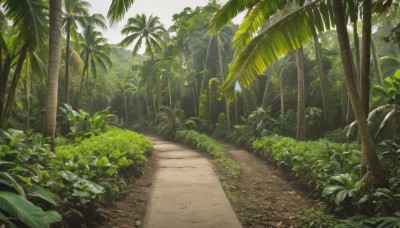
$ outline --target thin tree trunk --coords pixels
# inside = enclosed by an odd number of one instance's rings
[[[297,140],[306,140],[306,133],[305,112],[305,105],[304,84],[304,68],[303,59],[304,57],[303,48],[300,48],[296,50],[296,62],[297,66],[298,84],[298,92],[297,123],[297,137],[296,135]]]
[[[337,34],[339,43],[342,62],[345,75],[346,82],[348,93],[350,97],[358,127],[363,149],[365,149],[365,153],[364,153],[367,157],[368,166],[374,178],[375,183],[379,186],[385,186],[387,183],[385,176],[382,170],[377,156],[374,142],[370,133],[365,113],[362,106],[360,99],[357,92],[357,88],[356,84],[354,80],[354,71],[353,66],[351,63],[351,56],[349,40],[346,27],[344,12],[341,0],[333,0],[333,9],[335,17]]]
[[[375,43],[373,39],[371,39],[371,47],[373,59],[373,64],[377,78],[377,80],[378,84],[382,86],[383,84],[382,72],[380,66],[379,62],[378,55]]]
[[[66,38],[66,47],[65,66],[65,77],[64,94],[64,102],[68,104],[69,104],[69,71],[70,53],[70,33],[71,21],[71,17],[68,16],[67,19],[66,27],[67,31]]]
[[[220,72],[221,81],[221,84],[224,83],[225,79],[224,74],[223,64],[222,55],[221,45],[222,45],[220,41],[218,35],[217,38],[218,56]],[[225,106],[227,122],[227,130],[230,131],[231,124],[230,115],[230,107],[228,98],[225,94]]]
[[[314,45],[316,50],[316,56],[318,68],[318,72],[320,83],[322,102],[323,106],[324,124],[326,129],[331,129],[330,113],[327,90],[327,80],[325,76],[323,63],[322,60],[322,55],[321,48],[317,34],[315,28],[313,30]]]
[[[148,100],[147,91],[147,87],[146,89],[147,85],[146,84],[145,89],[145,102],[147,117],[149,121],[150,119],[150,114]]]
[[[170,81],[168,77],[167,78],[168,87],[169,101],[169,107],[172,111],[172,97],[171,90]]]
[[[124,103],[125,117],[125,123],[128,123],[128,110],[127,105],[126,92],[124,87],[123,96]]]
[[[354,46],[356,63],[356,67],[354,68],[355,72],[355,74],[356,82],[359,83],[360,77],[360,45],[359,38],[358,34],[357,21],[356,21],[352,23],[353,31]],[[352,60],[353,62],[353,57]]]
[[[49,56],[48,71],[47,92],[45,102],[44,134],[45,137],[51,137],[52,141],[53,141],[55,137],[56,123],[57,107],[58,93],[58,83],[59,69],[61,58],[62,36],[61,29],[62,31],[62,0],[50,0],[50,17],[49,24],[50,22],[49,33]]]
[[[285,100],[284,93],[284,84],[283,75],[284,77],[283,73],[281,73],[280,86],[280,100],[281,116],[283,117],[285,114],[285,105],[284,98]]]
[[[1,125],[3,129],[7,128],[8,122],[9,119],[11,114],[12,108],[14,104],[15,93],[17,88],[21,73],[24,61],[25,61],[26,56],[28,47],[26,43],[22,48],[21,51],[13,77],[10,86],[7,98],[5,105],[3,117]]]
[[[95,97],[97,83],[97,79],[95,75],[94,77],[94,86],[92,92],[93,90],[92,94],[91,105],[90,109],[92,113],[93,111],[93,109]]]
[[[30,89],[31,91],[30,84],[29,65],[27,62],[26,67],[26,74],[24,82],[24,86],[25,102],[26,121],[26,125],[25,129],[28,130],[30,129],[30,95]]]
[[[83,91],[83,87],[85,75],[87,71],[89,62],[89,53],[87,53],[85,61],[84,69],[83,70],[81,79],[80,83],[80,87],[78,97],[77,105],[77,109],[80,109],[81,107],[82,97]]]
[[[361,104],[363,108],[366,117],[368,116],[369,110],[369,103],[370,81],[370,60],[371,52],[370,54],[371,46],[371,17],[372,11],[371,0],[363,0],[363,11],[362,42],[361,62],[360,75],[360,94]],[[360,168],[361,175],[364,175],[367,171],[366,163],[367,165],[365,150],[363,146],[362,150],[361,163],[361,170]]]
[[[12,59],[9,53],[8,55],[7,53],[4,63],[3,71],[1,77],[0,97],[0,127],[1,129],[5,129],[6,128],[2,125],[4,117],[5,112],[6,100],[6,94],[7,84],[11,66],[12,60]]]
[[[206,75],[205,76],[206,68],[208,60],[209,51],[211,44],[212,39],[210,37],[207,49],[206,56],[203,69],[203,75],[201,83],[200,94],[198,101],[199,106],[200,108],[201,100],[201,96],[204,86],[205,79]],[[199,114],[200,116],[200,111]]]
[[[262,100],[261,105],[261,107],[266,108],[266,103],[268,92],[269,86],[273,76],[271,75],[269,76],[268,76],[264,91]]]

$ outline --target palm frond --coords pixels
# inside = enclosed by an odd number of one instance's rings
[[[277,1],[262,1],[251,10],[246,16],[243,20],[238,29],[233,39],[233,46],[236,48],[246,45],[257,31],[262,27],[269,18],[279,10],[281,10],[288,6],[291,1],[285,0],[281,0]]]
[[[331,4],[329,0],[318,0],[295,10],[270,26],[258,35],[239,53],[232,66],[229,74],[224,84],[221,88],[222,91],[233,85],[238,80],[240,84],[246,87],[250,86],[256,76],[260,75],[268,66],[290,51],[299,48],[313,36],[313,30],[315,27],[319,33],[330,28],[334,23]]]
[[[134,2],[134,0],[112,0],[107,16],[110,20],[110,23],[113,24],[119,21],[123,18],[125,14],[132,5]]]
[[[44,39],[47,33],[48,26],[47,19],[45,11],[47,7],[43,1],[33,0],[4,0],[4,9],[8,18],[13,21],[13,26],[18,28],[18,32],[26,44],[31,42],[34,45],[39,45]]]
[[[267,1],[265,0],[229,0],[218,10],[216,11],[211,19],[209,26],[208,32],[210,35],[214,35],[224,27],[234,18],[240,13],[244,11],[253,7],[261,2]]]

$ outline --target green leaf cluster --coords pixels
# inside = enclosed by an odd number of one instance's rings
[[[235,161],[234,161],[228,157],[226,149],[219,144],[211,138],[203,134],[197,132],[193,130],[184,130],[176,132],[175,137],[177,141],[189,146],[203,151],[209,155],[217,164],[221,164],[222,166],[232,178],[237,179],[240,175],[240,171],[238,166]]]
[[[28,135],[20,131],[9,129],[8,131],[0,130],[0,221],[6,224],[10,227],[16,227],[24,224],[30,227],[48,227],[50,224],[61,221],[61,216],[58,212],[51,210],[46,210],[59,206],[54,198],[48,190],[46,190],[46,185],[53,184],[45,167],[53,156],[48,149],[43,138],[38,135]]]
[[[305,183],[312,189],[316,189],[316,192],[321,192],[327,184],[330,177],[339,173],[348,173],[357,174],[360,160],[360,151],[358,145],[348,144],[341,145],[324,140],[303,142],[297,141],[291,138],[274,135],[275,136],[268,136],[255,140],[252,146],[253,151],[258,155],[275,163],[279,169],[290,173],[291,177],[299,181],[299,183]]]
[[[152,151],[153,147],[151,143],[142,135],[130,131],[113,128],[110,128],[107,132],[90,138],[84,139],[76,144],[69,144],[56,147],[56,157],[53,161],[52,168],[60,171],[59,174],[64,182],[64,187],[70,186],[70,182],[74,182],[80,189],[82,183],[87,184],[86,181],[82,182],[80,178],[100,185],[109,196],[116,196],[120,189],[125,185],[121,176],[126,169],[135,173],[141,173],[147,164],[146,156]],[[78,194],[71,194],[76,192],[69,192],[71,197],[82,196]],[[77,176],[72,178],[67,175],[66,171]],[[97,198],[89,196],[95,201],[97,201]],[[95,194],[101,193],[96,191]]]

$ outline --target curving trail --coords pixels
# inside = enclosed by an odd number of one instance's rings
[[[154,228],[181,228],[188,227],[193,228],[197,227],[208,228],[208,227],[229,228],[242,227],[223,190],[220,181],[214,171],[210,161],[197,152],[186,148],[182,146],[153,137],[147,137],[153,142],[155,150],[155,154],[158,164],[157,170],[154,176],[154,180],[150,195],[150,200],[145,217],[143,227]]]

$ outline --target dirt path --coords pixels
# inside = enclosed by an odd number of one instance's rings
[[[238,201],[235,205],[235,209],[240,216],[244,227],[299,227],[297,215],[300,210],[309,208],[315,203],[302,193],[297,190],[289,183],[280,177],[278,172],[272,167],[268,165],[252,154],[244,150],[238,149],[229,145],[223,144],[228,150],[232,158],[237,161],[241,171],[241,177],[235,183],[237,189],[234,193],[238,196]]]
[[[214,172],[210,161],[197,152],[161,139],[147,136],[153,142],[155,149],[153,155],[148,158],[148,166],[144,174],[137,179],[133,179],[119,201],[112,204],[106,204],[99,208],[98,213],[106,220],[102,226],[95,226],[102,228],[167,227],[241,227],[237,218],[222,189],[221,184]],[[301,227],[296,216],[301,209],[309,208],[315,203],[279,176],[279,172],[249,152],[224,144],[232,158],[237,161],[241,171],[241,177],[237,180],[233,180],[224,175],[224,170],[215,165],[218,175],[227,183],[235,187],[230,189],[237,199],[233,201],[234,208],[244,227]]]
[[[211,162],[199,153],[176,144],[169,142],[162,141],[157,138],[149,137],[155,145],[155,155],[157,159],[159,167],[155,173],[150,200],[144,222],[144,227],[148,227],[155,228],[159,227],[166,228],[171,227],[175,228],[186,227],[225,227],[233,228],[241,226],[221,186],[218,176],[214,173]]]

